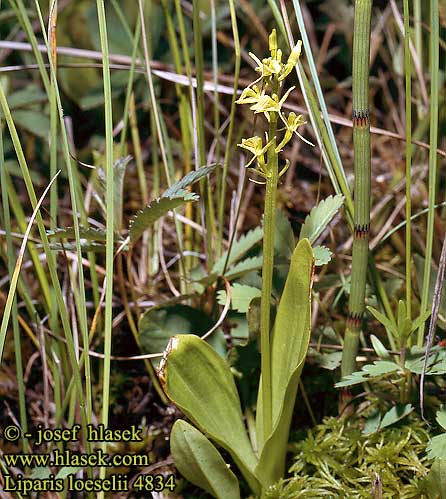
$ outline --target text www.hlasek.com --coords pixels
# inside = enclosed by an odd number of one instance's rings
[[[140,467],[146,467],[150,465],[149,455],[129,454],[116,454],[112,455],[105,453],[100,449],[88,454],[75,452],[70,450],[60,451],[56,449],[50,454],[4,454],[3,457],[5,462],[8,467],[18,467],[22,468],[27,467],[64,466],[75,466],[79,467],[90,466],[117,467],[122,466],[129,467],[133,466]]]

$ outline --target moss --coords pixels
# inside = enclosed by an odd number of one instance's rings
[[[305,439],[293,445],[293,464],[290,470],[293,476],[274,485],[267,493],[267,499],[335,498],[362,499],[371,499],[374,480],[382,483],[382,498],[421,499],[428,497],[425,490],[430,461],[426,459],[425,451],[429,438],[424,423],[415,416],[411,416],[404,425],[394,426],[370,435],[362,434],[363,421],[359,419],[353,420],[326,418],[324,422],[310,431]]]

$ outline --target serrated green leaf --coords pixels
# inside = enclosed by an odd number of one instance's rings
[[[275,252],[279,255],[287,259],[290,259],[295,247],[295,243],[293,230],[291,225],[288,219],[283,212],[279,209],[276,210],[275,229],[275,236],[274,240]]]
[[[438,375],[446,373],[446,350],[435,345],[431,350],[427,364],[426,375]],[[414,346],[406,354],[405,367],[415,374],[421,374],[424,363],[425,349]]]
[[[171,433],[170,440],[171,449],[175,465],[181,474],[189,481],[207,492],[217,499],[240,499],[240,492],[237,477],[230,471],[219,452],[209,440],[198,430],[183,420],[177,420],[173,426]]]
[[[257,227],[239,238],[238,240],[233,243],[230,253],[228,263],[228,267],[229,267],[239,260],[252,248],[262,240],[263,236],[263,230],[261,227]],[[211,272],[212,274],[221,275],[223,271],[228,254],[226,251],[215,263]]]
[[[333,217],[343,204],[344,198],[342,195],[338,194],[337,195],[328,197],[311,210],[310,214],[306,218],[301,230],[300,239],[308,238],[312,244],[320,235],[330,222]]]
[[[250,302],[255,298],[261,296],[261,290],[257,288],[236,283],[230,286],[231,298],[231,309],[239,312],[244,313],[248,312]],[[225,290],[220,290],[217,294],[217,299],[219,304],[223,306],[226,302],[227,296]]]
[[[262,256],[253,257],[247,258],[235,264],[233,267],[226,271],[225,276],[228,280],[238,279],[247,273],[261,269],[263,260]]]
[[[218,164],[214,163],[216,164],[211,164],[190,172],[181,179],[173,184],[162,194],[162,198],[172,198],[180,196],[187,188],[206,176],[217,168]]]
[[[169,344],[164,360],[161,364],[159,374],[165,393],[200,430],[218,444],[229,452],[254,492],[259,492],[259,484],[255,474],[257,459],[253,451],[246,432],[239,398],[232,373],[227,363],[204,341],[193,335],[181,335],[173,338]]]
[[[382,343],[376,336],[372,334],[371,339],[372,345],[378,357],[383,358],[390,358],[390,355],[388,351]]]
[[[321,266],[329,263],[333,254],[330,249],[324,246],[317,246],[313,248],[313,252],[316,266]]]
[[[292,256],[288,275],[278,308],[272,335],[271,355],[272,391],[272,432],[269,438],[264,442],[263,431],[262,389],[260,383],[257,408],[256,425],[257,440],[260,456],[259,463],[256,469],[256,473],[264,486],[268,486],[281,478],[284,473],[286,449],[290,425],[296,398],[298,384],[305,359],[310,339],[311,317],[311,291],[313,276],[314,261],[312,248],[308,240],[303,238],[297,245]]]
[[[446,459],[446,433],[443,433],[432,438],[427,447],[428,459]]]
[[[147,228],[155,223],[160,218],[165,215],[171,210],[177,208],[186,202],[196,201],[199,197],[197,195],[191,192],[182,191],[174,198],[162,197],[155,200],[135,215],[130,224],[129,235],[130,233],[130,240],[133,244],[139,239]]]
[[[350,386],[364,382],[371,378],[381,376],[393,372],[398,371],[402,371],[399,365],[393,362],[379,360],[381,361],[376,361],[372,364],[368,364],[362,367],[362,370],[355,372],[350,375],[345,377],[339,382],[334,386],[338,388]]]
[[[80,247],[82,251],[89,252],[104,252],[106,248],[105,242],[101,243],[97,242],[80,241]],[[56,251],[76,251],[77,247],[76,243],[72,242],[68,242],[62,243],[50,243],[50,249]],[[123,252],[127,250],[127,248],[123,248]],[[38,247],[42,247],[39,244]]]
[[[380,429],[387,427],[391,425],[404,418],[414,410],[413,406],[410,404],[403,405],[399,404],[390,409],[383,417],[380,425]]]
[[[105,230],[91,227],[84,227],[80,226],[79,229],[80,239],[86,239],[90,241],[106,241],[106,234]],[[46,231],[47,235],[50,240],[67,239],[75,239],[74,227],[68,227],[66,228],[59,228],[52,230]]]

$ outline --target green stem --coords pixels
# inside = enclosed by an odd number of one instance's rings
[[[240,71],[241,55],[236,13],[233,0],[229,0],[229,4],[231,16],[231,21],[234,43],[235,56],[234,77],[234,91],[231,104],[229,125],[226,144],[223,166],[221,188],[219,201],[218,214],[219,229],[217,249],[222,251],[223,230],[224,220],[224,211],[226,195],[228,169],[233,149],[233,135],[235,119],[235,114],[237,94],[238,84]]]
[[[420,67],[423,67],[423,48],[422,25],[421,0],[414,0],[414,42],[415,48],[419,61]],[[416,99],[417,105],[417,115],[419,120],[422,119],[425,114],[423,110],[423,105],[421,97],[421,92],[419,91]]]
[[[276,200],[278,177],[278,155],[275,150],[276,146],[277,123],[278,113],[271,112],[268,139],[272,141],[268,150],[267,163],[268,175],[266,181],[266,187],[264,211],[264,228],[263,251],[262,278],[261,305],[261,318],[260,325],[262,388],[263,408],[263,420],[264,442],[268,439],[272,429],[272,384],[270,338],[270,306],[272,290],[272,282],[274,262],[274,243],[275,221]],[[278,84],[274,81],[272,93],[278,93]]]
[[[439,5],[438,0],[431,0],[431,9],[430,62],[431,87],[430,90],[430,134],[429,167],[428,212],[426,243],[426,248],[422,292],[421,297],[420,316],[427,310],[430,278],[432,262],[432,258],[434,227],[435,206],[437,175],[437,145],[438,141],[439,75]],[[424,333],[424,322],[418,330],[417,344],[421,347],[423,345]]]
[[[206,161],[205,149],[204,112],[204,66],[202,32],[200,14],[200,2],[193,0],[193,22],[194,44],[195,57],[196,79],[197,84],[196,89],[197,100],[195,125],[196,129],[197,151],[196,168],[205,165]],[[207,206],[204,212],[206,232],[206,240],[207,262],[209,270],[213,267],[214,256],[213,253],[213,237],[215,233],[215,223],[214,208],[210,183],[206,177],[200,181],[200,192],[204,202],[203,207]]]
[[[407,222],[406,231],[406,301],[407,317],[411,319],[411,149],[411,130],[412,126],[411,105],[411,60],[409,42],[410,44],[409,4],[409,0],[404,0],[404,37],[405,59],[405,97],[406,151],[406,218]]]
[[[12,308],[12,319],[17,382],[20,418],[20,422],[23,433],[27,433],[28,426],[27,421],[26,402],[22,355],[22,351],[18,318],[17,298],[14,297]],[[4,161],[3,132],[3,120],[0,119],[0,180],[1,196],[3,208],[3,219],[6,236],[7,266],[10,279],[12,279],[14,271],[14,250],[12,240],[11,231],[10,203],[8,197],[6,175]],[[23,438],[22,443],[23,452],[27,453],[27,448],[28,442],[26,438]]]
[[[352,260],[351,287],[349,302],[349,313],[346,326],[341,371],[343,377],[354,372],[356,365],[356,356],[358,349],[359,337],[364,309],[369,244],[371,179],[370,127],[368,102],[369,98],[369,71],[370,33],[372,0],[356,0],[355,5],[353,56],[353,128],[355,181],[354,190],[354,236]]]
[[[96,0],[102,56],[105,120],[105,134],[106,152],[105,161],[106,183],[106,265],[106,275],[104,335],[104,353],[102,403],[101,423],[108,428],[109,418],[110,390],[111,353],[112,337],[112,323],[113,307],[112,303],[113,293],[114,238],[114,192],[113,157],[113,127],[111,87],[107,30],[104,0]],[[106,467],[100,467],[99,472],[100,479],[104,479],[106,474]],[[107,451],[107,442],[102,442],[101,447],[105,454]],[[99,492],[98,497],[104,498],[104,492]]]

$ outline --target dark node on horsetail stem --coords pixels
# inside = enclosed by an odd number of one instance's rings
[[[365,293],[369,245],[371,185],[371,160],[369,111],[368,107],[369,95],[370,31],[372,0],[355,0],[355,7],[353,51],[353,76],[352,80],[353,110],[354,175],[354,237],[352,257],[351,284],[349,302],[349,312],[346,324],[342,359],[341,372],[343,377],[350,374],[356,370],[356,357],[358,349],[360,331],[365,304]]]

